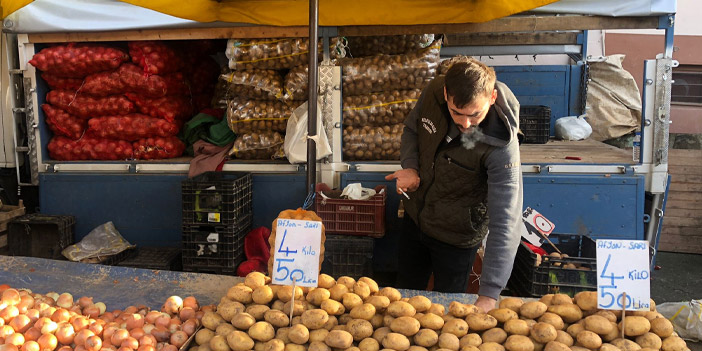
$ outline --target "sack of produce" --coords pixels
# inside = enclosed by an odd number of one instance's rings
[[[97,72],[113,70],[117,68],[124,62],[129,61],[129,56],[123,51],[119,49],[101,45],[81,44],[70,43],[65,45],[58,45],[46,48],[35,54],[29,62],[32,65],[42,71],[60,77],[68,77],[81,78]]]
[[[87,94],[92,96],[103,97],[122,94],[126,92],[125,86],[120,77],[120,70],[101,72],[89,75],[85,78],[81,87],[77,90],[78,94]]]
[[[126,87],[127,91],[149,97],[156,98],[171,95],[185,95],[190,94],[190,90],[186,80],[183,74],[179,72],[160,75],[154,75],[145,74],[138,66],[131,64],[123,64],[119,70],[119,77],[124,87]]]
[[[124,96],[120,95],[116,95],[104,97],[94,97],[78,94],[74,91],[62,90],[51,90],[46,97],[46,101],[52,105],[60,108],[68,112],[77,117],[85,119],[100,116],[123,115],[137,111],[134,103],[129,100]]]
[[[76,117],[58,108],[56,108],[48,104],[42,104],[42,109],[44,112],[46,122],[52,132],[57,136],[64,136],[76,140],[80,138],[86,130],[87,124],[87,120]]]
[[[142,67],[144,73],[151,74],[164,74],[171,73],[182,70],[184,66],[184,62],[178,52],[163,42],[157,41],[130,41],[128,45],[132,62]]]
[[[275,155],[280,155],[281,149],[284,142],[284,137],[278,132],[269,131],[267,132],[242,134],[237,137],[229,154],[239,159],[250,160],[269,160],[277,157]]]
[[[288,119],[289,119],[293,110],[302,102],[290,103],[285,103],[277,100],[265,101],[248,100],[240,98],[234,98],[228,102],[227,114],[227,118],[230,129],[238,135],[247,133],[273,131],[285,133]]]
[[[211,93],[213,92],[219,76],[221,69],[218,63],[213,58],[206,56],[201,59],[197,64],[190,67],[186,74],[187,77],[190,84],[190,90],[192,94],[207,93]]]
[[[357,37],[347,37],[348,52],[349,56],[356,57],[371,56],[379,54],[394,55],[399,54],[403,54],[425,48],[430,45],[434,40],[434,34],[416,34],[412,35],[369,36]]]
[[[308,86],[309,81],[308,72],[308,66],[299,66],[291,69],[286,75],[284,80],[285,92],[285,99],[296,100],[307,100],[309,91]]]
[[[287,69],[308,64],[309,60],[309,39],[305,38],[282,38],[278,39],[228,39],[225,55],[229,60],[229,68],[236,70],[265,69],[272,69],[276,70]],[[330,53],[331,58],[341,57],[340,50],[335,49],[339,42],[335,37],[331,44]],[[319,40],[317,47],[318,54],[323,52],[323,44]]]
[[[158,98],[149,98],[130,93],[125,94],[129,100],[133,101],[139,113],[154,117],[166,119],[167,121],[172,122],[179,120],[188,119],[193,114],[193,109],[190,98],[186,96],[166,96]]]
[[[185,144],[178,138],[174,136],[168,137],[158,137],[141,139],[133,143],[134,158],[142,160],[175,158],[182,155],[182,154],[185,149]]]
[[[366,126],[360,127],[348,126],[344,129],[343,140],[343,151],[345,160],[400,160],[401,138],[403,132],[404,124],[396,124],[380,127],[374,127]]]
[[[270,257],[268,263],[268,270],[269,274],[273,274],[273,268],[276,245],[277,223],[278,219],[284,219],[301,220],[322,222],[321,218],[313,211],[309,211],[299,208],[295,210],[290,209],[282,211],[272,223],[272,230],[268,240],[270,247]],[[319,258],[319,266],[321,271],[322,263],[323,263],[325,250],[324,245],[326,241],[326,237],[324,224],[322,223],[321,226],[321,238]]]
[[[46,82],[50,89],[55,90],[71,90],[76,91],[82,87],[84,79],[80,78],[75,78],[61,77],[48,73],[41,73],[41,78]]]
[[[441,45],[441,41],[436,41],[429,47],[406,55],[378,55],[369,57],[340,59],[339,63],[342,67],[343,77],[343,92],[345,96],[360,95],[376,92],[398,90],[422,89],[434,78],[440,60],[439,53]]]
[[[227,90],[226,94],[230,96],[236,96],[244,98],[263,100],[269,100],[280,99],[282,96],[283,77],[276,71],[272,70],[246,70],[244,71],[233,71],[220,75],[220,80],[227,82]]]
[[[133,150],[132,145],[129,141],[119,140],[107,139],[84,135],[80,140],[72,140],[62,136],[56,136],[52,138],[47,147],[51,158],[55,160],[67,161],[80,160],[127,160],[133,158]]]
[[[164,119],[152,117],[140,114],[130,114],[123,116],[112,116],[91,118],[88,122],[88,130],[92,135],[103,138],[116,139],[134,141],[145,138],[154,137],[165,137],[177,135],[180,129],[180,124],[171,122]]]
[[[421,90],[417,89],[415,90],[399,90],[365,95],[351,96],[344,97],[343,102],[343,125],[348,126],[362,127],[365,126],[382,126],[403,123],[406,117],[415,106],[416,102],[421,94]]]

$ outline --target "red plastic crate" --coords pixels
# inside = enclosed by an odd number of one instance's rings
[[[367,236],[376,238],[381,237],[385,234],[385,208],[387,187],[383,185],[375,187],[376,194],[370,200],[360,200],[338,199],[333,197],[340,195],[341,191],[337,190],[332,190],[324,183],[316,184],[315,211],[320,218],[322,218],[326,233],[331,234],[341,234],[350,235]],[[319,192],[323,192],[326,196],[331,198],[326,199],[321,196]]]

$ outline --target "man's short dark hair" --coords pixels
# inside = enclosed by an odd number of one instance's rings
[[[447,95],[453,98],[453,102],[456,107],[461,108],[473,102],[475,98],[481,95],[490,95],[494,89],[496,78],[494,69],[475,59],[470,58],[465,61],[458,62],[452,65],[446,74],[445,81],[445,86]]]

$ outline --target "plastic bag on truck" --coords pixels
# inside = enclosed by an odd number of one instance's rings
[[[656,306],[656,310],[673,323],[674,330],[682,338],[695,341],[702,340],[702,300],[692,300],[688,302],[675,302],[663,303]]]
[[[307,101],[293,111],[292,115],[288,121],[284,146],[285,154],[291,164],[307,162],[308,119],[308,103]],[[315,138],[317,160],[327,157],[332,153],[321,117],[321,106],[318,102],[317,107],[317,134]]]
[[[139,114],[129,114],[131,115],[119,116],[98,117],[88,120],[88,131],[93,135],[103,138],[116,139],[132,141],[150,137],[165,137],[177,135],[180,129],[180,123],[175,123],[162,119]]]
[[[555,137],[562,140],[581,140],[586,139],[592,134],[592,128],[586,120],[585,114],[580,116],[570,116],[557,119],[555,123]]]
[[[87,127],[87,120],[76,117],[58,108],[56,108],[48,104],[42,104],[42,110],[44,111],[46,123],[51,131],[58,136],[64,136],[76,140],[82,136]]]
[[[349,56],[357,57],[370,56],[380,54],[394,55],[399,54],[403,54],[425,48],[430,45],[434,40],[434,34],[414,34],[412,35],[367,36],[359,37],[347,37],[348,45],[348,50]]]
[[[344,97],[343,102],[343,124],[346,126],[354,126],[358,127],[369,126],[382,126],[403,123],[406,117],[414,107],[418,99],[421,94],[421,90],[399,90],[365,95],[351,96]]]
[[[129,61],[129,55],[123,51],[119,49],[101,45],[83,44],[70,43],[65,45],[58,45],[46,48],[35,54],[28,62],[41,71],[60,77],[64,77],[83,78],[90,74],[117,69],[124,62]]]
[[[228,102],[227,115],[227,119],[229,127],[234,133],[239,134],[273,131],[284,133],[290,117],[295,107],[299,106],[300,102],[296,105],[292,102],[288,104],[281,101],[275,100],[266,101],[262,100],[259,101],[240,98],[234,98]]]
[[[400,155],[401,137],[403,132],[404,124],[396,124],[382,127],[375,127],[365,126],[360,128],[358,127],[349,126],[344,129],[343,140],[343,151],[345,160],[400,160]]]
[[[76,262],[86,259],[114,255],[128,249],[136,247],[123,238],[112,222],[110,221],[95,228],[85,237],[79,243],[66,247],[62,252],[63,256],[72,261]]]
[[[63,90],[51,90],[46,97],[46,101],[52,105],[60,108],[80,118],[85,119],[100,116],[123,115],[137,111],[135,105],[125,97],[120,95],[116,95],[105,97],[94,97],[77,94],[73,91]]]
[[[282,98],[282,92],[283,78],[277,71],[271,70],[248,70],[244,71],[234,71],[220,75],[220,79],[228,83],[227,89],[230,96],[236,96],[244,98],[263,100],[272,100]]]
[[[243,134],[238,136],[233,145],[230,154],[239,159],[250,160],[268,160],[279,157],[280,150],[284,142],[284,138],[280,133],[270,131],[268,132]]]

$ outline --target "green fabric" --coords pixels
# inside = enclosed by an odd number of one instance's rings
[[[225,118],[220,119],[214,116],[204,113],[200,113],[185,124],[179,136],[186,145],[185,153],[194,157],[193,144],[199,140],[203,140],[214,145],[221,146],[227,145],[235,140],[236,136],[230,129]]]

